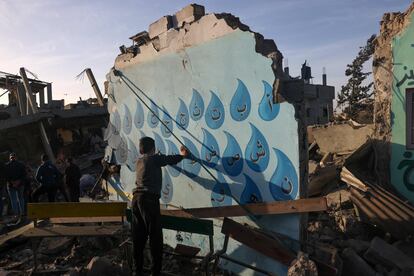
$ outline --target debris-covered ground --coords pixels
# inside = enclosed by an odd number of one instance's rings
[[[132,275],[131,268],[131,244],[128,239],[124,240],[119,237],[112,237],[44,238],[40,241],[37,255],[38,265],[38,270],[35,274],[33,271],[33,253],[30,242],[22,238],[18,238],[8,241],[0,250],[0,275],[86,275],[90,276],[117,275]],[[193,260],[183,257],[172,255],[172,248],[165,246],[164,250],[163,275],[199,275],[203,269],[200,265],[199,260]],[[149,270],[151,261],[149,247],[145,252],[145,257],[144,262],[148,275],[151,275]],[[223,275],[219,271],[216,275]]]
[[[358,140],[358,136],[370,129],[365,125],[357,125],[350,123],[328,126],[311,130],[314,135],[310,135],[309,187],[311,196],[326,196],[328,207],[327,211],[308,214],[307,238],[304,242],[304,246],[289,268],[288,275],[322,275],[314,261],[320,261],[336,269],[338,275],[414,275],[414,244],[411,237],[414,227],[414,208],[399,198],[392,189],[375,184],[371,164],[375,156],[374,144],[367,137]],[[33,254],[31,241],[18,236],[0,245],[0,275],[131,275],[131,254],[132,246],[125,232],[125,236],[64,238],[45,238],[40,241],[38,252],[38,273],[33,272]],[[171,254],[165,254],[163,269],[164,275],[202,275],[204,271],[200,264],[200,260],[181,257]],[[350,135],[357,138],[351,144],[341,141],[332,144],[330,140],[320,139],[324,131],[330,132],[330,127],[347,129],[340,135]],[[28,221],[16,226],[2,222],[3,231],[10,231],[29,223]],[[145,259],[146,268],[150,267],[150,253],[147,249]],[[100,170],[96,165],[91,167],[96,175]],[[173,249],[165,246],[165,251],[172,253]]]

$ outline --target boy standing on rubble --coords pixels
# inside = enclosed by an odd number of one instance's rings
[[[133,191],[132,208],[132,236],[134,247],[134,256],[136,271],[136,275],[143,275],[143,263],[144,257],[143,252],[149,235],[152,260],[152,275],[160,275],[162,264],[163,237],[162,233],[160,207],[159,201],[162,183],[162,172],[161,167],[168,165],[174,165],[178,163],[189,155],[188,151],[183,145],[180,150],[180,155],[165,155],[155,154],[155,143],[153,139],[149,137],[142,137],[139,142],[139,150],[142,155],[137,161],[136,166],[136,187]]]

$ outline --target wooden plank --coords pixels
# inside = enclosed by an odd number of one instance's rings
[[[204,220],[192,218],[185,218],[181,217],[167,216],[163,215],[161,219],[162,221],[162,227],[165,229],[175,230],[180,231],[200,234],[207,235],[214,235],[213,220]]]
[[[255,230],[238,223],[225,217],[222,228],[222,233],[229,236],[234,239],[266,256],[278,261],[287,266],[295,259],[296,255],[284,246],[275,240],[268,236]]]
[[[51,223],[56,224],[75,223],[91,223],[110,222],[122,222],[122,217],[118,216],[115,216],[111,217],[67,217],[51,218],[50,221]]]
[[[11,239],[12,239],[21,235],[28,230],[34,227],[34,223],[32,222],[19,228],[15,230],[9,232],[2,235],[0,235],[0,245],[4,244],[6,242]]]
[[[57,237],[66,236],[70,237],[83,236],[111,236],[117,234],[122,228],[122,226],[58,226],[56,227],[45,227],[39,228],[39,227],[28,229],[22,236],[33,238],[38,237]]]
[[[263,203],[247,204],[242,206],[236,205],[231,206],[215,207],[197,208],[185,209],[169,210],[165,209],[161,210],[161,214],[179,217],[211,218],[224,217],[230,217],[245,216],[253,214],[256,215],[292,214],[297,213],[318,212],[327,210],[327,202],[325,197],[321,197],[319,198],[314,198],[285,201],[269,202]]]
[[[33,219],[59,218],[68,217],[101,217],[124,216],[127,206],[127,202],[67,202],[63,203],[28,203],[28,218]]]

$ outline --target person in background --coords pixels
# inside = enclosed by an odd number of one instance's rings
[[[0,162],[0,221],[3,215],[4,206],[3,197],[4,185],[6,182],[6,167],[4,163],[2,162]]]
[[[6,165],[6,177],[8,185],[7,186],[8,193],[12,210],[14,215],[19,218],[24,215],[25,208],[24,193],[24,186],[26,178],[26,169],[25,165],[18,161],[17,160],[17,155],[14,153],[10,153],[9,157],[9,161]]]
[[[26,164],[25,168],[26,172],[26,177],[24,180],[24,189],[23,193],[24,199],[26,204],[25,205],[24,213],[27,214],[27,203],[32,202],[31,195],[33,191],[32,190],[32,184],[34,180],[34,172],[31,166],[27,164]]]
[[[50,202],[54,202],[59,182],[62,176],[58,169],[51,162],[46,154],[41,155],[41,162],[42,162],[41,166],[37,170],[35,178],[40,185],[38,188],[36,188],[32,194],[32,198],[33,202],[38,202],[40,195],[47,193],[49,203]]]
[[[174,165],[178,163],[189,155],[188,150],[182,146],[180,151],[180,155],[161,155],[155,153],[155,143],[153,139],[149,137],[142,137],[139,142],[139,150],[142,155],[136,162],[136,187],[133,191],[133,198],[131,203],[132,213],[132,229],[133,251],[136,269],[136,275],[143,275],[144,248],[149,235],[152,260],[152,275],[160,275],[162,266],[162,257],[163,239],[161,223],[160,204],[159,202],[162,184],[162,172],[161,167],[169,165]]]
[[[65,172],[67,165],[65,156],[63,152],[59,152],[56,159],[55,165],[59,172],[60,172],[61,177],[62,178],[58,179],[57,191],[56,193],[60,192],[63,196],[65,201],[68,202],[70,201],[70,197],[68,194],[68,189],[66,185],[65,184],[64,178]]]
[[[80,169],[77,165],[73,163],[73,159],[69,156],[66,160],[67,166],[65,170],[65,181],[69,194],[69,198],[71,202],[79,202],[80,192],[80,183],[81,173]]]

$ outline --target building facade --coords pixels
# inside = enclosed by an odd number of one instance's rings
[[[148,33],[141,33],[133,37],[134,45],[129,48],[121,47],[121,53],[116,59],[114,68],[107,74],[108,109],[110,113],[107,160],[113,160],[121,165],[120,181],[113,187],[122,194],[121,198],[129,200],[135,181],[135,163],[138,157],[138,142],[140,137],[149,136],[155,139],[156,150],[163,154],[176,154],[181,144],[186,146],[194,157],[177,165],[163,168],[163,183],[160,202],[163,208],[178,208],[217,207],[230,205],[298,199],[303,196],[306,179],[306,148],[302,122],[295,105],[288,102],[277,103],[275,84],[278,78],[283,77],[282,56],[273,41],[264,39],[261,35],[253,32],[232,15],[195,13],[197,6],[191,5],[172,16],[164,17],[150,25]],[[300,215],[283,215],[279,216],[239,217],[237,221],[289,236],[297,245],[301,238],[302,224]],[[235,241],[230,241],[228,254],[241,261],[281,275],[287,274],[287,267],[250,249]],[[172,246],[181,243],[201,248],[204,253],[208,251],[208,238],[197,235],[179,235],[176,231],[164,231],[164,241]],[[240,275],[254,275],[253,271],[231,262],[222,262],[221,266]],[[220,234],[221,220],[214,220],[215,228],[214,244],[217,250],[222,247],[224,236]],[[189,10],[188,17],[182,14]]]
[[[414,204],[414,132],[413,107],[414,79],[414,61],[413,57],[414,49],[414,5],[413,3],[405,13],[391,13],[385,14],[381,23],[381,31],[378,37],[374,57],[374,77],[376,93],[374,118],[375,128],[375,139],[382,142],[382,149],[378,151],[378,157],[379,171],[383,171],[382,177],[386,184],[390,184],[404,197]]]

